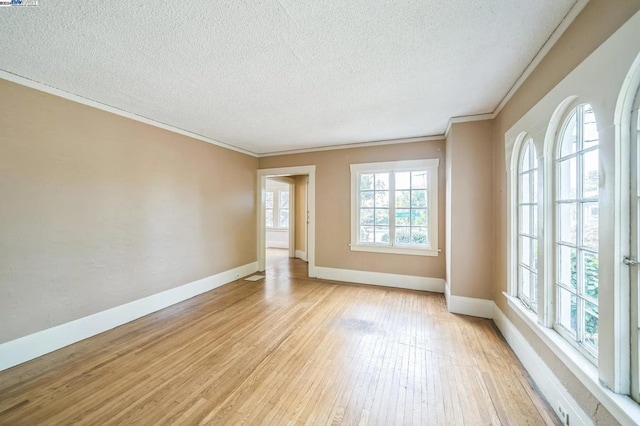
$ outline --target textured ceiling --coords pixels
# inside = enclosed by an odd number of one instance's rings
[[[492,112],[576,1],[572,0],[348,0],[303,0],[131,1],[41,0],[38,6],[0,9],[0,69],[122,110],[257,153],[442,134],[450,117]]]

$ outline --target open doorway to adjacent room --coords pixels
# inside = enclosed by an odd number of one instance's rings
[[[259,270],[266,271],[278,264],[280,269],[284,267],[289,268],[296,262],[308,262],[308,267],[304,265],[305,275],[312,276],[313,268],[315,264],[314,253],[314,226],[313,221],[314,211],[315,165],[298,167],[263,170],[258,171],[259,198],[258,203],[259,209],[258,225],[260,237],[258,243],[258,256]]]

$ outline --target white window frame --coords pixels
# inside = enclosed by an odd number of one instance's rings
[[[351,164],[351,239],[350,250],[355,251],[384,253],[427,256],[439,256],[438,241],[438,213],[439,159],[430,159],[383,162]],[[427,170],[428,175],[427,198],[428,222],[428,234],[430,245],[422,248],[415,245],[399,246],[394,245],[393,238],[393,229],[395,224],[391,213],[394,211],[393,182],[392,174],[396,172],[419,171]],[[383,173],[390,172],[390,214],[389,223],[391,240],[388,244],[376,243],[359,243],[358,238],[359,224],[360,220],[359,215],[359,183],[361,174],[370,173]]]
[[[540,249],[541,241],[539,229],[539,207],[538,197],[532,198],[532,201],[524,202],[522,198],[523,189],[521,184],[523,175],[530,176],[529,193],[537,195],[538,191],[537,185],[539,180],[539,171],[537,153],[532,136],[525,136],[523,141],[520,145],[517,154],[517,162],[515,178],[515,182],[516,188],[514,201],[516,208],[515,214],[516,218],[515,224],[516,252],[515,262],[516,286],[516,295],[527,308],[537,313],[539,304],[537,298],[530,297],[533,293],[533,286],[536,288],[535,295],[539,294],[540,270],[539,266],[540,260]],[[522,238],[529,238],[537,242],[538,250],[538,262],[534,265],[534,258],[533,247],[529,247],[529,265],[523,264],[521,260],[523,247],[521,243]],[[527,235],[521,231],[522,219],[522,207],[533,207],[533,212],[529,218],[531,233]],[[523,294],[523,278],[521,272],[523,268],[531,274],[536,276],[535,284],[530,280],[529,284],[530,288],[529,295]],[[532,157],[532,167],[523,172],[523,158],[526,151],[530,146],[530,154]]]
[[[291,197],[289,201],[287,209],[282,209],[280,206],[280,199],[283,192],[289,193],[290,198],[291,196],[290,189],[273,188],[269,188],[264,192],[269,193],[273,193],[273,209],[265,207],[265,211],[268,210],[273,210],[273,213],[274,226],[268,226],[265,219],[265,228],[270,231],[285,231],[289,230],[289,224],[285,227],[280,227],[280,210],[288,210],[291,216]],[[290,218],[288,222],[290,224]]]
[[[582,129],[584,107],[588,105],[593,108],[588,102],[575,102],[564,113],[554,141],[553,158],[549,159],[553,164],[553,215],[554,219],[553,248],[553,277],[551,294],[546,295],[547,303],[553,302],[550,314],[553,318],[553,327],[562,337],[579,351],[593,364],[597,366],[598,358],[598,349],[593,350],[580,341],[584,336],[584,319],[581,313],[587,309],[581,306],[588,301],[587,297],[581,294],[580,286],[582,269],[581,264],[581,254],[586,253],[595,253],[599,260],[599,248],[594,249],[585,247],[581,243],[584,220],[582,216],[582,208],[585,203],[597,202],[600,208],[600,197],[585,198],[582,193],[583,169],[584,160],[581,158],[587,153],[595,151],[600,152],[600,135],[597,146],[585,149],[582,145],[583,140]],[[576,281],[577,327],[575,336],[560,324],[558,296],[561,287],[569,290],[570,286],[564,287],[559,284],[558,276],[559,272],[559,245],[575,249],[576,255]],[[576,161],[576,194],[574,199],[568,199],[564,200],[560,198],[560,162],[565,161],[574,157]],[[576,227],[575,244],[561,241],[559,220],[561,213],[559,206],[563,204],[576,204]],[[575,115],[578,132],[576,136],[578,143],[575,153],[561,157],[560,152],[562,143],[561,139],[570,120]],[[599,301],[596,301],[596,306],[600,305]]]

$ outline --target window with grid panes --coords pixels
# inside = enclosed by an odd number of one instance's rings
[[[437,176],[438,160],[434,160],[417,160],[379,163],[357,164],[351,165],[352,177],[352,238],[351,249],[358,251],[376,251],[423,255],[437,255]]]
[[[555,211],[556,219],[555,260],[556,264],[555,297],[555,317],[554,326],[559,333],[595,361],[598,353],[598,272],[599,167],[599,139],[595,116],[592,107],[586,103],[576,107],[570,112],[561,129],[556,148],[556,194]]]
[[[521,148],[518,166],[518,276],[518,297],[525,305],[537,313],[538,277],[538,218],[537,185],[538,179],[536,150],[532,138],[527,138]]]

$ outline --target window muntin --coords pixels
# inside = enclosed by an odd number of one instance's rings
[[[267,189],[265,193],[265,226],[270,229],[289,229],[289,191],[286,189]]]
[[[358,251],[378,251],[396,253],[427,255],[437,255],[437,175],[438,159],[359,164],[351,164],[352,178],[352,238],[351,249]]]
[[[555,206],[556,222],[555,255],[556,269],[555,292],[556,309],[554,327],[558,332],[575,345],[593,361],[597,360],[598,348],[598,270],[598,228],[599,202],[598,198],[599,176],[598,168],[599,140],[595,117],[592,107],[586,103],[578,106],[571,111],[561,130],[556,151],[556,196]]]
[[[539,244],[538,231],[538,212],[537,193],[538,175],[536,150],[532,139],[528,138],[522,145],[518,166],[518,248],[517,293],[520,300],[533,311],[537,313],[538,277],[538,248]]]

